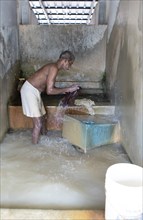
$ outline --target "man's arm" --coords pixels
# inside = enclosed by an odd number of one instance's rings
[[[49,72],[47,79],[47,84],[46,93],[49,94],[64,94],[68,92],[72,92],[78,90],[79,88],[79,86],[77,85],[73,85],[69,87],[61,88],[59,88],[55,87],[55,83],[57,74],[58,73],[57,69],[58,68],[52,67]]]

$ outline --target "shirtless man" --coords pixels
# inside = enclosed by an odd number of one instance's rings
[[[40,133],[44,133],[46,130],[46,113],[41,97],[41,92],[46,91],[47,94],[64,94],[68,92],[72,92],[78,90],[80,86],[76,85],[73,85],[69,87],[61,88],[59,88],[55,87],[55,83],[58,72],[63,69],[64,70],[68,70],[71,66],[73,63],[75,58],[73,54],[69,51],[66,51],[62,52],[57,62],[48,64],[44,66],[37,71],[31,76],[29,77],[23,85],[20,91],[21,95],[22,105],[24,115],[25,115],[32,118],[33,122],[32,141],[33,144],[37,144],[39,140],[40,134]]]

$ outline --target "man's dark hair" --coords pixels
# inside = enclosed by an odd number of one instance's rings
[[[66,59],[70,61],[74,61],[75,59],[75,57],[71,51],[67,50],[65,51],[64,51],[60,54],[59,59]]]

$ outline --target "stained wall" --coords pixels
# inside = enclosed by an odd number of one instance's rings
[[[20,39],[20,52],[21,68],[25,77],[29,76],[31,74],[36,70],[46,63],[56,61],[62,51],[67,50],[71,50],[75,55],[76,59],[70,71],[67,72],[63,71],[58,76],[57,80],[65,81],[70,81],[97,82],[97,83],[101,82],[103,75],[105,71],[106,43],[106,25],[97,26],[91,25],[64,25],[44,26],[30,25],[26,26],[22,24],[19,29]]]
[[[1,15],[0,20],[0,47],[1,51],[0,52],[0,139],[1,141],[3,137],[8,128],[8,114],[7,109],[8,101],[12,91],[14,84],[15,77],[19,70],[19,58],[18,39],[18,35],[17,14],[17,1],[15,0],[11,1],[11,0],[4,1],[6,0],[1,0],[0,3],[0,8]]]
[[[142,20],[143,10],[143,2],[140,0],[133,1],[131,0],[118,0],[114,1],[108,1],[109,6],[108,29],[107,48],[106,65],[106,69],[108,85],[108,89],[112,100],[116,107],[116,114],[120,121],[121,129],[121,141],[131,160],[134,164],[142,165],[143,154],[142,139],[143,130],[142,129],[143,122],[142,103],[142,87],[143,79],[142,75],[143,71],[143,59],[142,55],[143,41],[143,25]]]

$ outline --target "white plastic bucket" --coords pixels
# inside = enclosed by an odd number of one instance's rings
[[[123,163],[119,163],[113,165],[109,167],[106,173],[105,186],[106,197],[105,206],[105,219],[108,220],[143,220],[143,181],[143,168],[139,166],[133,164]]]

